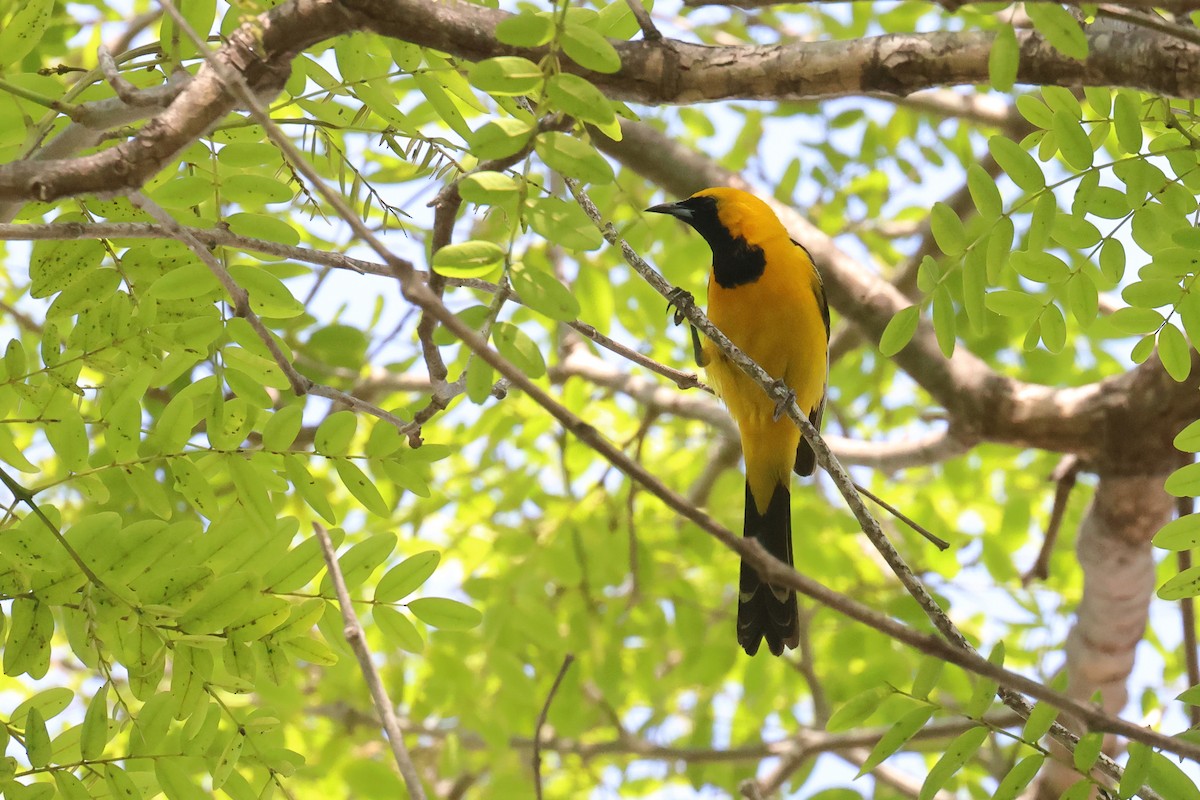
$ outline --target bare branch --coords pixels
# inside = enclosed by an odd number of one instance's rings
[[[403,734],[394,711],[394,706],[373,662],[362,627],[353,609],[353,605],[345,584],[332,543],[325,529],[317,523],[313,523],[314,532],[320,543],[322,551],[338,600],[344,623],[344,635],[359,663],[361,671],[372,697],[376,712],[386,734],[395,760],[411,797],[415,800],[425,800],[424,788],[403,739]]]
[[[1066,455],[1060,461],[1049,478],[1055,482],[1055,493],[1050,517],[1041,547],[1035,563],[1026,574],[1022,576],[1022,583],[1027,586],[1034,580],[1046,580],[1049,576],[1049,564],[1058,536],[1068,500],[1077,478],[1080,468],[1078,458],[1072,455]]]
[[[1182,645],[1186,667],[1188,686],[1200,686],[1200,653],[1197,649],[1197,638],[1195,608],[1195,598],[1189,596],[1181,599],[1180,604],[1182,635]],[[1195,498],[1184,497],[1177,500],[1177,514],[1181,517],[1195,513]],[[1183,550],[1178,553],[1177,563],[1180,573],[1191,568],[1193,560],[1191,550]],[[1193,728],[1200,726],[1200,707],[1188,704],[1189,720]]]
[[[563,679],[575,658],[573,654],[567,653],[548,693],[534,729],[532,752],[532,760],[537,800],[542,800],[543,796],[541,765],[541,734],[547,718],[550,707]]]
[[[1129,8],[1145,10],[1161,9],[1177,15],[1189,13],[1200,9],[1200,0],[1123,0],[1117,5]],[[745,9],[767,8],[780,5],[793,0],[684,0],[684,5],[691,7],[716,6],[728,6]],[[931,5],[941,6],[947,10],[953,12],[977,4],[972,2],[959,2],[959,0],[930,0]],[[1061,0],[1062,4],[1079,7],[1085,5],[1085,0]],[[840,2],[842,0],[803,0],[808,3]],[[1058,0],[1026,0],[1026,2],[1058,2]]]

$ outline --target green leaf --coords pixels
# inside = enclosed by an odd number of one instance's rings
[[[1080,171],[1090,169],[1093,162],[1094,153],[1091,143],[1078,120],[1062,110],[1054,113],[1054,130],[1058,137],[1059,151],[1068,164],[1075,169]]]
[[[987,277],[986,270],[986,250],[977,245],[966,254],[962,269],[963,291],[963,305],[968,319],[973,329],[979,332],[984,327]]]
[[[1027,14],[1038,30],[1053,47],[1068,57],[1080,60],[1086,59],[1088,55],[1088,42],[1085,34],[1072,14],[1059,4],[1048,3],[1031,3]]]
[[[889,728],[876,744],[858,772],[859,777],[865,775],[898,750],[921,729],[922,729],[932,716],[935,710],[933,706],[923,705],[908,712]]]
[[[1200,545],[1200,514],[1187,514],[1169,522],[1156,533],[1153,539],[1153,544],[1157,547],[1168,550],[1177,551],[1187,550]]]
[[[305,312],[304,306],[295,298],[281,281],[265,269],[244,265],[233,265],[229,267],[229,274],[237,284],[248,292],[250,306],[253,311],[265,317],[284,319],[299,316]]]
[[[1100,242],[1101,236],[1097,227],[1090,221],[1082,217],[1066,213],[1058,213],[1054,216],[1051,236],[1054,241],[1066,247],[1080,250],[1091,247]]]
[[[92,800],[92,793],[84,783],[72,773],[61,769],[53,771],[53,776],[58,793],[65,800]]]
[[[1171,602],[1186,598],[1200,595],[1200,567],[1192,567],[1178,573],[1166,581],[1158,590],[1157,594],[1160,599]]]
[[[441,556],[438,551],[430,550],[412,555],[385,573],[376,586],[373,600],[377,603],[395,603],[415,591],[428,580],[440,562]]]
[[[389,517],[391,513],[390,509],[371,479],[355,464],[350,460],[342,458],[337,458],[332,461],[336,471],[343,484],[352,495],[370,512],[384,518]]]
[[[472,154],[481,160],[502,159],[518,153],[527,144],[535,127],[530,121],[506,117],[502,117],[489,121],[474,131],[468,139]]]
[[[80,737],[80,745],[82,757],[86,761],[93,761],[100,758],[109,740],[109,724],[107,700],[109,684],[105,683],[93,696],[89,702],[81,728]]]
[[[609,74],[617,72],[621,66],[620,57],[615,47],[602,35],[585,26],[568,22],[563,28],[560,43],[564,53],[572,60],[586,69],[601,73]]]
[[[1002,198],[994,178],[977,163],[972,163],[967,170],[967,182],[969,192],[981,218],[988,222],[1000,217],[1003,211],[1003,205]]]
[[[1134,347],[1131,352],[1130,357],[1133,362],[1139,364],[1144,363],[1149,357],[1153,351],[1157,339],[1154,334],[1146,334]]]
[[[931,228],[934,238],[943,253],[951,256],[960,255],[966,248],[966,235],[961,221],[957,214],[946,204],[939,201],[934,204],[930,217]]]
[[[1048,351],[1056,354],[1062,352],[1065,346],[1067,333],[1064,315],[1055,303],[1050,303],[1045,306],[1040,320],[1041,324],[1041,338]]]
[[[30,283],[29,292],[33,298],[44,298],[68,288],[88,274],[98,270],[107,253],[100,241],[90,239],[81,241],[35,242],[29,266]],[[60,221],[68,221],[60,217]]]
[[[545,362],[536,343],[517,326],[506,322],[499,322],[493,327],[492,338],[499,353],[514,364],[530,378],[541,378],[546,372]]]
[[[938,286],[933,296],[932,303],[932,320],[936,338],[941,351],[947,359],[954,353],[956,338],[956,313],[952,297],[946,286],[943,284]]]
[[[518,179],[500,172],[490,171],[482,171],[466,175],[459,185],[459,191],[464,200],[481,205],[498,205],[517,199],[523,183]]]
[[[282,452],[288,450],[295,441],[303,425],[303,406],[298,404],[285,406],[274,413],[269,417],[261,432],[262,446],[265,451]]]
[[[973,719],[980,719],[994,702],[997,688],[997,684],[994,680],[977,675],[971,698],[963,709],[963,715]],[[989,662],[999,667],[1003,666],[1005,658],[1005,647],[1003,641],[999,641],[993,648],[988,657]]]
[[[1054,112],[1034,94],[1021,94],[1016,99],[1016,107],[1019,113],[1028,121],[1035,126],[1044,130],[1049,130],[1053,127],[1054,119]]]
[[[852,729],[862,724],[878,710],[880,704],[884,699],[892,694],[892,690],[881,686],[877,686],[868,689],[847,701],[831,715],[826,725],[826,730],[831,733],[841,733]]]
[[[1058,709],[1047,703],[1039,702],[1034,707],[1023,728],[1022,737],[1024,741],[1034,743],[1040,740],[1050,729],[1059,714]]]
[[[211,520],[216,518],[220,512],[220,506],[214,491],[208,480],[194,463],[187,457],[173,460],[170,465],[175,487],[196,510]]]
[[[1200,452],[1200,419],[1189,424],[1181,431],[1176,436],[1173,441],[1174,446],[1180,451],[1193,453]]]
[[[300,495],[308,505],[330,524],[337,524],[337,518],[332,509],[327,494],[309,471],[304,460],[298,455],[290,454],[285,456],[285,469],[288,479],[292,486]]]
[[[546,164],[559,173],[591,184],[604,184],[612,182],[614,174],[610,165],[593,147],[574,136],[559,131],[552,131],[538,137],[536,151]]]
[[[886,357],[894,356],[908,344],[917,330],[919,319],[919,307],[914,305],[900,310],[890,320],[881,337],[879,347],[880,353]]]
[[[52,18],[54,5],[53,0],[26,0],[13,6],[14,12],[0,30],[0,68],[17,64],[41,42]]]
[[[347,589],[353,590],[362,585],[370,576],[390,555],[394,549],[397,541],[395,534],[389,532],[376,534],[353,546],[337,559]],[[326,574],[321,583],[321,595],[333,595],[332,579]]]
[[[245,736],[240,733],[235,733],[222,751],[216,765],[212,770],[211,784],[214,790],[222,789],[239,760],[245,741]]]
[[[554,33],[554,23],[550,16],[526,12],[507,17],[495,27],[495,36],[501,43],[517,47],[535,48],[547,44],[552,40]]]
[[[1150,762],[1149,773],[1147,782],[1160,796],[1174,800],[1200,800],[1200,791],[1192,780],[1174,761],[1159,753],[1153,751],[1150,755]]]
[[[1013,28],[1007,24],[1000,27],[993,42],[989,55],[988,64],[989,79],[994,89],[1001,92],[1010,92],[1015,84],[1018,74],[1020,58],[1020,50]]]
[[[1135,308],[1154,309],[1174,304],[1179,301],[1182,294],[1182,289],[1176,280],[1164,278],[1150,278],[1132,283],[1123,288],[1121,294],[1122,298]]]
[[[931,800],[977,751],[987,738],[990,731],[984,726],[967,730],[952,740],[928,774],[919,793],[918,800]]]
[[[1049,284],[1060,283],[1066,280],[1071,275],[1070,267],[1058,257],[1046,252],[1019,251],[1012,254],[1010,261],[1012,268],[1020,275],[1030,280]]]
[[[543,82],[544,75],[538,65],[527,59],[515,56],[499,56],[475,63],[469,68],[467,77],[471,85],[487,93],[504,96],[516,96],[535,93]]]
[[[232,572],[215,577],[205,586],[195,601],[178,619],[178,625],[184,632],[194,634],[215,633],[232,624],[243,611],[244,593],[248,589],[253,590],[257,588],[257,580],[250,572]]]
[[[462,278],[482,277],[497,267],[504,258],[505,252],[501,246],[493,242],[478,240],[472,240],[444,246],[435,253],[433,259],[433,267],[439,273],[447,277]]]
[[[1068,293],[1068,307],[1079,325],[1086,328],[1092,324],[1097,318],[1099,310],[1099,302],[1098,291],[1089,274],[1080,271],[1067,285]]]
[[[182,767],[182,759],[164,756],[153,759],[154,771],[160,788],[168,800],[209,800],[210,795],[198,787],[198,781]]]
[[[419,654],[424,651],[424,640],[414,624],[403,614],[395,609],[388,606],[376,606],[372,612],[373,619],[380,629],[386,640],[398,646],[408,652]]]
[[[3,674],[13,677],[26,674],[35,679],[43,678],[49,668],[51,640],[54,628],[53,618],[49,606],[29,597],[16,597],[12,602],[7,640],[3,649]]]
[[[278,216],[273,215],[241,212],[228,215],[225,219],[225,223],[234,234],[241,236],[260,239],[293,247],[299,244],[301,234],[291,224]]]
[[[988,293],[985,298],[985,304],[988,309],[1003,317],[1027,318],[1036,316],[1041,310],[1043,303],[1040,299],[1025,292],[1010,290],[999,290]]]
[[[420,92],[425,98],[429,106],[444,125],[465,140],[470,140],[471,132],[457,101],[447,89],[447,84],[443,82],[452,80],[446,72],[431,69],[430,71],[413,73],[411,77]]]
[[[169,271],[156,280],[149,288],[148,295],[157,299],[170,301],[197,298],[206,299],[217,296],[222,292],[221,284],[211,270],[206,265],[193,263],[181,265]]]
[[[49,764],[52,753],[52,743],[42,713],[37,707],[30,708],[26,716],[24,728],[26,754],[31,766],[38,770],[44,768]]]
[[[468,399],[475,404],[482,404],[490,397],[494,379],[494,372],[491,366],[481,358],[475,357],[468,362],[466,374],[466,391]]]
[[[575,320],[580,312],[580,304],[569,289],[550,273],[518,262],[513,264],[509,274],[513,287],[523,304],[535,311],[557,321],[568,322]]]
[[[1119,784],[1118,795],[1121,799],[1131,798],[1140,791],[1150,775],[1152,749],[1139,742],[1131,741],[1128,745],[1128,759]]]
[[[346,455],[349,451],[352,440],[357,428],[357,417],[352,411],[342,410],[329,415],[318,427],[314,436],[314,449],[320,454],[329,457]]]
[[[407,607],[418,619],[433,627],[445,630],[467,630],[478,626],[482,621],[482,614],[474,608],[458,601],[446,598],[419,598],[408,603]]]
[[[576,203],[569,203],[556,197],[539,197],[530,201],[526,218],[530,226],[537,234],[567,250],[595,250],[603,244],[603,237],[592,222]]]
[[[1045,760],[1045,756],[1040,753],[1035,753],[1024,758],[1013,766],[1001,781],[992,796],[992,800],[1015,800],[1028,786],[1040,770]]]
[[[1191,350],[1183,334],[1174,324],[1168,322],[1163,325],[1158,334],[1158,351],[1159,357],[1167,373],[1178,382],[1184,381],[1190,373],[1191,363]]]
[[[931,657],[926,657],[922,659],[910,693],[914,697],[921,699],[927,699],[932,690],[936,687],[944,669],[945,662],[939,658]]]
[[[106,783],[111,796],[116,800],[141,800],[142,795],[137,786],[125,771],[113,763],[103,765]]]
[[[616,114],[612,103],[599,89],[582,77],[568,73],[556,73],[547,81],[546,94],[548,98],[558,109],[580,121],[600,125],[608,125],[616,121]]]
[[[1072,119],[1076,121],[1083,119],[1083,111],[1080,101],[1071,90],[1061,86],[1043,85],[1040,89],[1042,96],[1050,110],[1056,113],[1060,111],[1064,112]]]
[[[1126,154],[1135,155],[1141,152],[1143,136],[1141,117],[1141,102],[1140,95],[1132,90],[1122,89],[1117,92],[1113,107],[1113,120],[1119,146],[1122,152]]]
[[[1027,191],[1034,192],[1043,189],[1045,185],[1045,178],[1037,161],[1018,144],[1005,136],[998,135],[990,138],[988,142],[989,150],[997,162],[1005,172],[1018,186]]]
[[[1095,763],[1100,754],[1103,742],[1103,734],[1097,733],[1088,733],[1081,736],[1073,754],[1073,762],[1077,770],[1082,774],[1086,775]]]
[[[283,640],[283,645],[287,654],[292,660],[305,662],[319,666],[332,666],[338,662],[338,655],[323,641],[307,636]]]

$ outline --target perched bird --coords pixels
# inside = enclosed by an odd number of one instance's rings
[[[813,425],[819,427],[824,407],[828,366],[829,315],[821,278],[807,250],[789,238],[786,229],[767,204],[749,193],[730,188],[709,188],[679,202],[654,206],[646,211],[671,215],[691,225],[708,243],[714,255],[708,288],[708,316],[715,326],[774,379],[784,381]],[[709,340],[697,347],[697,358],[739,428],[746,470],[744,536],[755,537],[770,554],[792,566],[793,562],[789,484],[792,470],[803,476],[812,475],[816,457],[792,421],[780,413],[776,403]],[[763,583],[754,567],[741,563],[737,631],[738,642],[750,656],[757,652],[764,637],[772,654],[781,655],[785,647],[797,648],[799,636],[798,610],[795,592]]]

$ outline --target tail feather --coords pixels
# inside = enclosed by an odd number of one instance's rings
[[[795,592],[771,586],[762,581],[753,567],[743,561],[740,574],[737,634],[739,643],[749,655],[754,655],[765,637],[769,650],[775,655],[782,655],[785,646],[795,649],[799,642],[798,607]],[[760,514],[747,482],[746,488],[744,537],[754,536],[768,552],[790,566],[793,562],[789,489],[785,484],[777,485],[765,513]]]

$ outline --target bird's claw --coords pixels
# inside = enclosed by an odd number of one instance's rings
[[[668,310],[671,310],[674,306],[674,312],[672,318],[674,324],[679,325],[684,321],[686,309],[695,303],[694,298],[691,293],[679,287],[675,287],[667,294]]]
[[[775,380],[772,385],[773,394],[778,394],[780,391],[787,392],[783,399],[777,400],[774,410],[773,420],[778,421],[785,416],[789,407],[796,402],[796,393],[782,380]]]

